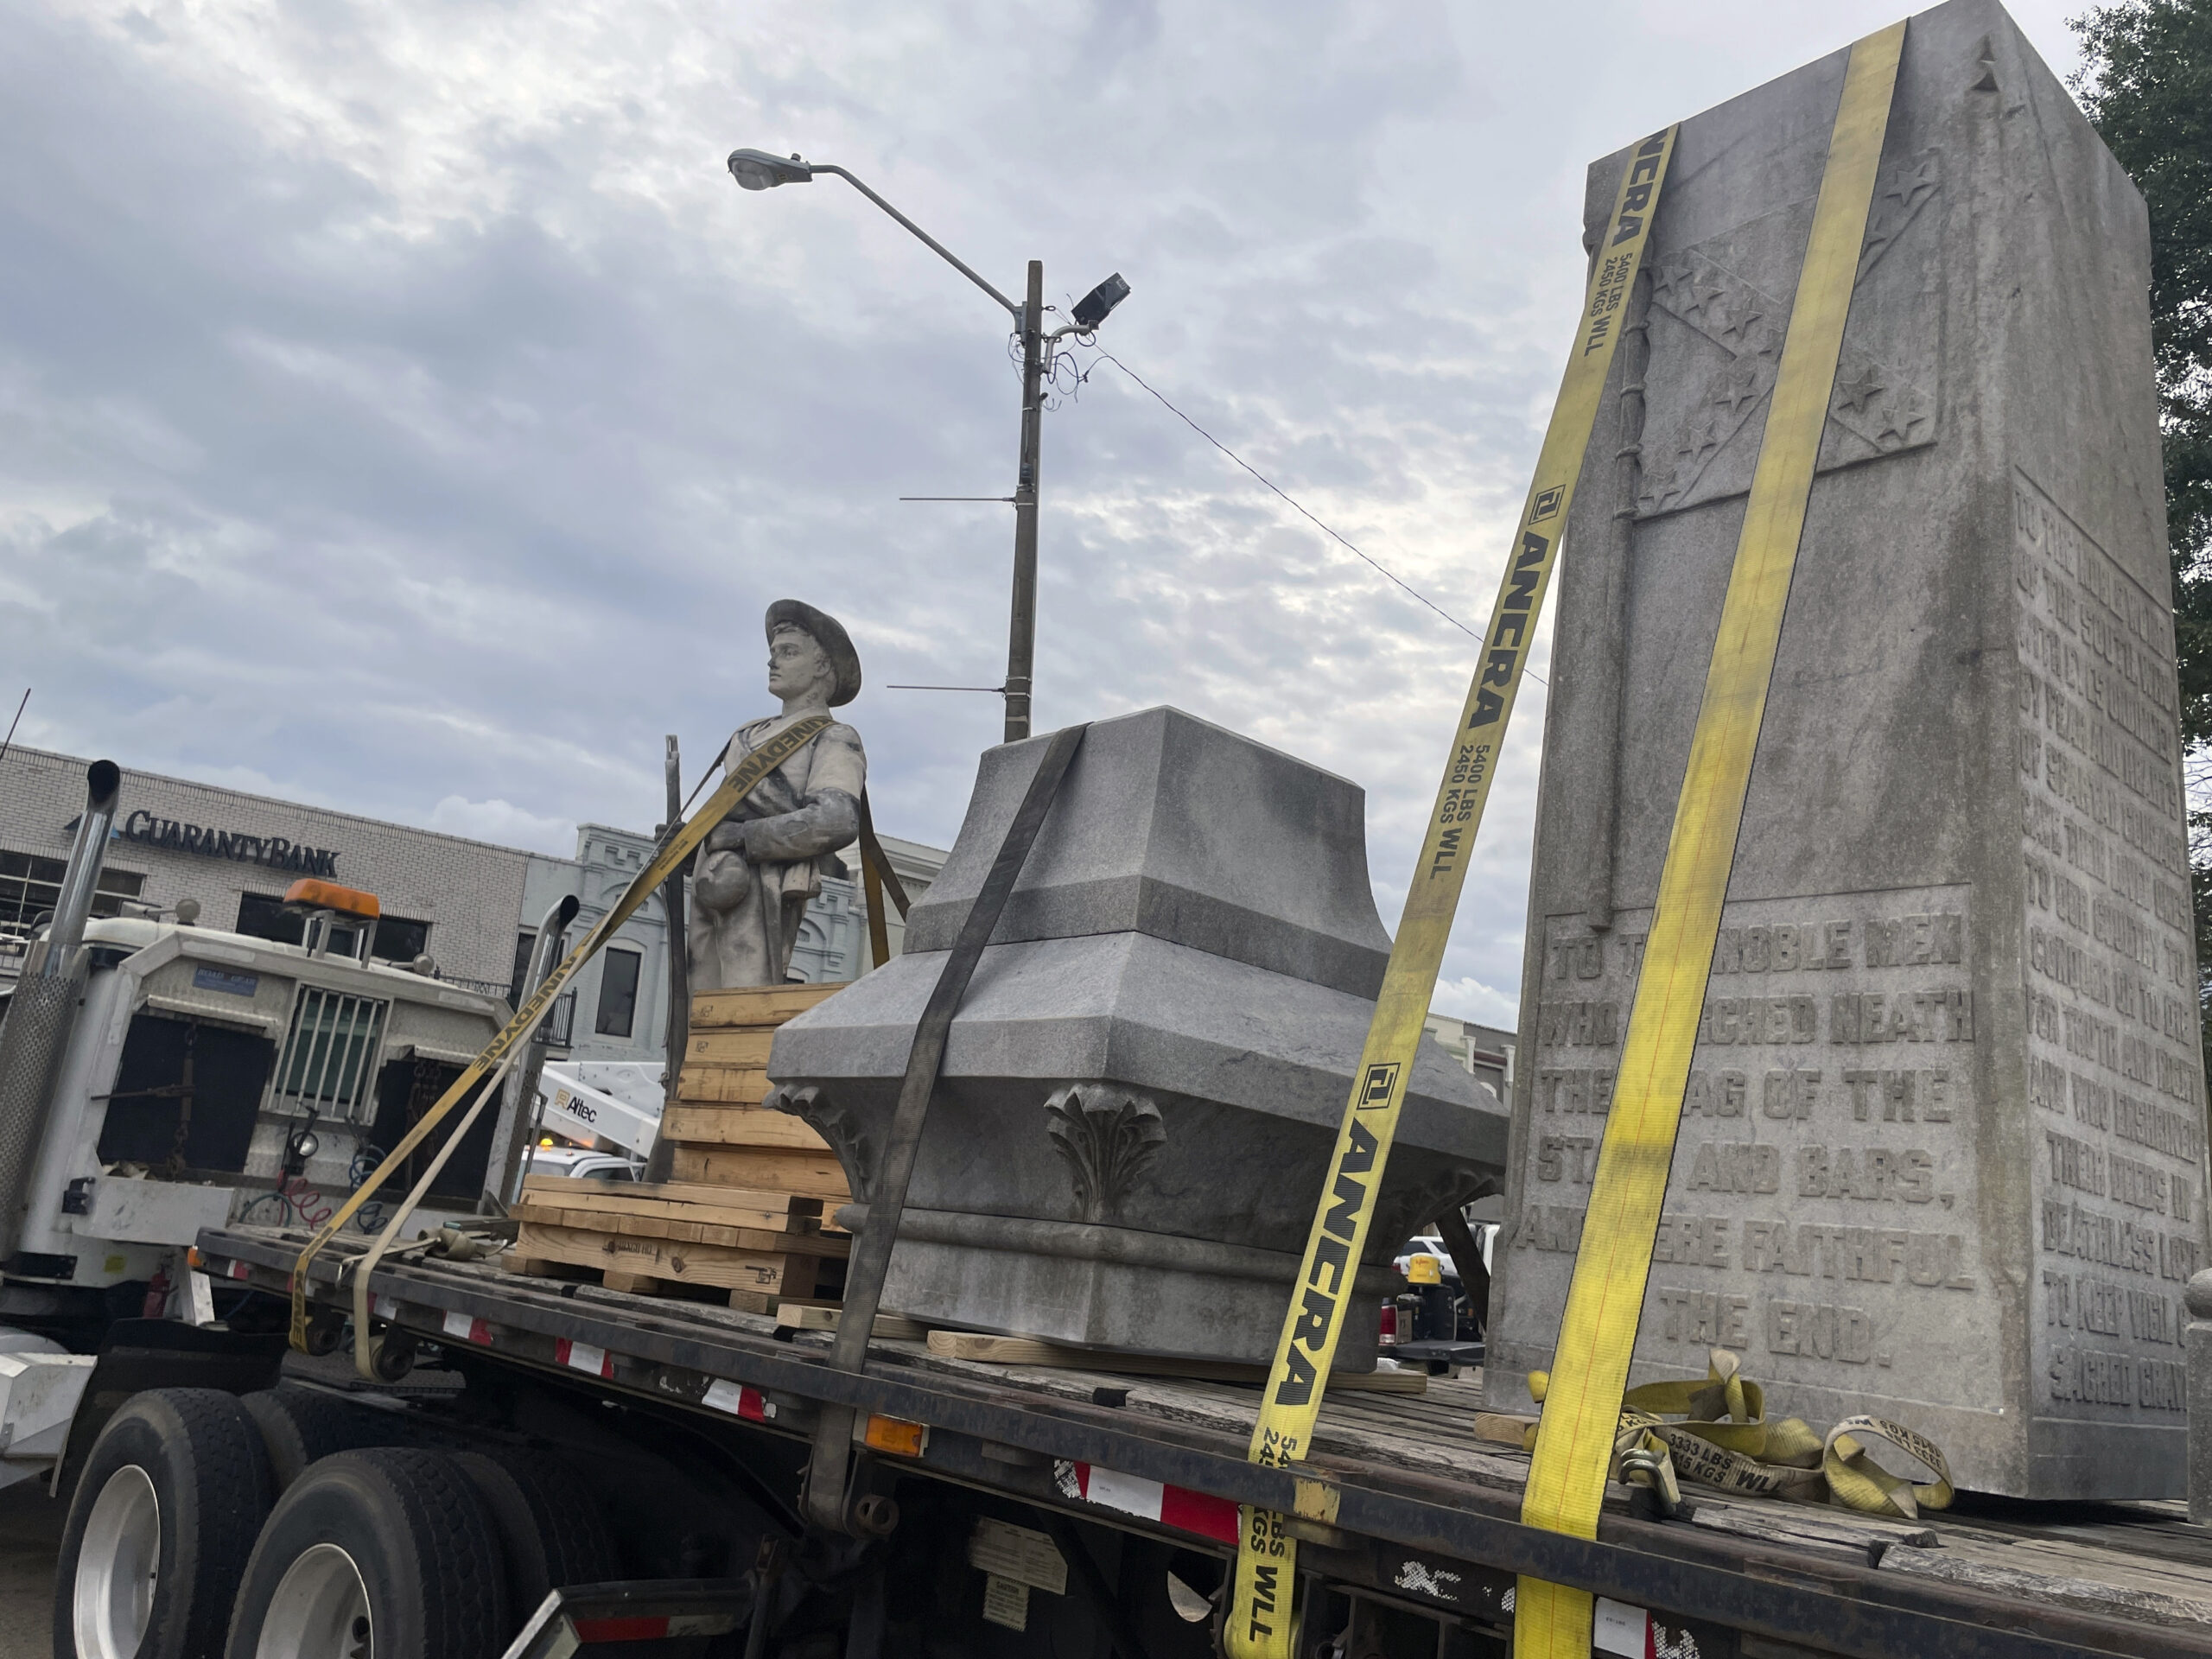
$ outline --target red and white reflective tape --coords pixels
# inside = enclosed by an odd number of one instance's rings
[[[611,1356],[603,1348],[561,1338],[556,1344],[556,1363],[606,1379],[613,1379],[613,1369]]]
[[[247,1280],[250,1276],[250,1269],[248,1264],[242,1260],[233,1259],[229,1265],[226,1276],[233,1280]]]
[[[395,1320],[398,1317],[399,1305],[396,1298],[387,1295],[376,1295],[372,1300],[371,1306],[372,1314],[388,1320]]]
[[[738,1627],[735,1616],[725,1613],[663,1616],[619,1616],[570,1618],[570,1626],[579,1644],[633,1641],[652,1641],[686,1636],[709,1636],[731,1633]]]
[[[480,1318],[473,1318],[459,1311],[447,1311],[442,1316],[442,1329],[446,1335],[483,1345],[491,1345],[492,1338],[489,1323]]]
[[[1082,1462],[1063,1460],[1055,1465],[1056,1481],[1064,1495],[1233,1546],[1239,1541],[1239,1512],[1236,1503],[1206,1493],[1124,1474]]]
[[[721,1379],[710,1382],[702,1402],[709,1408],[747,1421],[764,1421],[773,1420],[778,1408],[756,1389]]]

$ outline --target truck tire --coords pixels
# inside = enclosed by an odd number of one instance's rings
[[[381,1412],[309,1389],[282,1387],[242,1395],[242,1403],[257,1426],[268,1451],[278,1494],[289,1489],[311,1464],[336,1452],[397,1443],[404,1440],[406,1425]]]
[[[214,1389],[169,1389],[139,1393],[116,1412],[94,1444],[73,1497],[59,1551],[53,1648],[57,1659],[216,1659],[221,1653],[233,1593],[276,1494],[261,1433],[235,1395]]]
[[[553,1588],[620,1578],[612,1533],[588,1486],[565,1464],[550,1455],[504,1452],[459,1453],[455,1459],[485,1498],[499,1534],[506,1562],[510,1606],[518,1624],[528,1619]]]
[[[422,1449],[388,1447],[342,1452],[319,1460],[283,1494],[263,1528],[238,1591],[226,1653],[232,1659],[486,1659],[502,1651],[514,1633],[502,1552],[490,1510],[452,1456]]]

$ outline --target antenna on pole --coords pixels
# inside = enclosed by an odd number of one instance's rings
[[[31,692],[31,688],[27,687],[10,726],[4,740],[0,740],[0,759],[3,759],[12,743],[13,736]]]

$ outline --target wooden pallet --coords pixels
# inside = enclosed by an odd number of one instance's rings
[[[786,1303],[829,1304],[828,1292],[839,1287],[850,1238],[821,1230],[821,1199],[785,1192],[678,1183],[628,1186],[543,1176],[529,1178],[513,1213],[521,1225],[508,1264],[514,1271],[563,1276],[560,1269],[596,1272],[608,1288],[648,1294],[709,1293],[749,1312],[772,1313]]]

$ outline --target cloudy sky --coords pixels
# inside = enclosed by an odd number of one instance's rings
[[[1587,161],[1890,22],[1896,0],[1709,0],[1703,5],[918,0],[804,7],[689,0],[17,2],[0,10],[0,671],[29,743],[558,853],[584,819],[647,828],[661,816],[661,734],[677,732],[694,776],[737,721],[765,711],[763,606],[791,593],[839,614],[861,645],[871,685],[855,706],[886,831],[949,845],[998,700],[881,690],[888,681],[994,685],[1003,675],[1009,509],[899,503],[899,495],[1008,493],[1019,401],[1002,313],[840,181],[742,194],[721,163],[741,143],[847,165],[1008,291],[1036,257],[1061,307],[1117,269],[1135,289],[1099,343],[1357,544],[1471,625],[1486,612],[1579,300],[1580,184]],[[1471,662],[1469,640],[1291,512],[1107,362],[1046,418],[1038,716],[1040,729],[1166,701],[1308,758],[1365,786],[1376,897],[1391,922]],[[1513,1022],[1542,692],[1529,688],[1438,996],[1469,1017]],[[2015,13],[2061,74],[2075,64],[2068,6],[2037,0]]]

